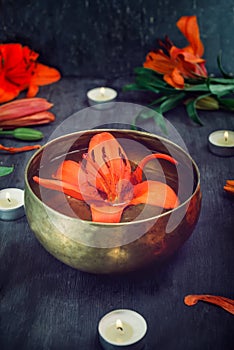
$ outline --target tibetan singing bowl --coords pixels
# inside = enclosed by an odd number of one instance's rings
[[[26,216],[31,229],[43,247],[55,257],[66,264],[80,270],[92,273],[119,273],[131,271],[143,267],[147,264],[165,260],[179,249],[192,233],[199,217],[201,205],[200,178],[199,170],[191,157],[181,148],[174,143],[161,137],[142,131],[111,129],[94,129],[66,135],[50,141],[32,156],[27,165],[25,173],[25,206]],[[83,153],[87,152],[90,139],[96,134],[107,130],[118,140],[127,155],[132,167],[136,166],[140,160],[150,153],[166,153],[178,161],[177,166],[163,159],[154,160],[149,162],[144,169],[144,179],[163,182],[170,186],[178,196],[180,205],[175,208],[168,210],[151,205],[145,204],[132,205],[125,208],[119,223],[105,223],[92,221],[88,203],[71,197],[63,193],[40,186],[33,180],[34,176],[51,179],[54,172],[64,160],[72,160],[81,161]]]

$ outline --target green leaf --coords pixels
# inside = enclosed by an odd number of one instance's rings
[[[159,112],[163,114],[164,113],[174,108],[183,100],[186,95],[185,93],[181,92],[180,94],[168,96],[166,100],[161,103],[160,107]]]
[[[155,110],[155,114],[153,116],[154,121],[161,129],[164,133],[165,134],[167,134],[167,132],[165,120],[163,114]]]
[[[226,78],[221,78],[211,77],[208,79],[210,83],[218,83],[226,85],[234,84],[234,79],[233,77],[228,79]]]
[[[156,78],[152,78],[140,76],[137,76],[136,79],[136,84],[142,88],[145,88],[154,92],[159,93],[175,93],[176,91],[174,88],[170,87],[168,86],[170,85],[165,86],[160,80]]]
[[[223,96],[229,93],[234,91],[234,84],[227,85],[217,84],[210,84],[209,87],[210,92],[215,95],[219,96]]]
[[[168,97],[169,96],[164,96],[166,95],[162,96],[159,98],[155,100],[151,103],[150,104],[149,106],[154,106],[160,104],[160,103],[165,101]]]
[[[161,87],[160,89],[155,85],[149,82],[150,81],[145,81],[144,79],[137,77],[136,79],[136,83],[140,88],[148,90],[156,93],[160,93],[161,91]]]
[[[169,85],[162,79],[162,75],[151,69],[142,67],[138,67],[134,69],[134,71],[136,75],[140,75],[151,76],[160,80],[165,84],[163,85]]]
[[[184,89],[182,90],[187,91],[193,91],[197,92],[202,91],[202,92],[207,91],[208,93],[209,89],[210,88],[206,85],[208,84],[198,84],[194,85],[190,84],[192,85],[185,85]]]
[[[131,84],[128,84],[123,87],[123,91],[147,91],[147,89],[145,88],[141,88],[138,84],[134,84],[135,83]]]
[[[234,109],[234,98],[217,98],[218,101],[221,106],[229,110],[233,111]]]
[[[8,175],[13,172],[14,168],[14,166],[10,167],[0,166],[0,177]]]
[[[160,91],[158,92],[170,91],[174,91],[175,89],[169,85],[163,80],[162,75],[157,74],[156,72],[150,69],[142,68],[143,67],[139,67],[135,69],[136,76],[135,80],[137,85],[143,87],[147,88],[152,91],[153,89],[158,90]]]
[[[134,123],[135,126],[138,121],[145,120],[152,118],[154,121],[161,129],[166,135],[167,133],[166,126],[164,116],[158,111],[154,109],[144,109],[146,110],[142,110],[135,118]]]
[[[206,94],[201,96],[200,96],[196,98],[193,100],[189,101],[186,105],[186,109],[189,117],[196,123],[202,126],[203,124],[200,119],[196,110],[196,103],[201,99],[209,95]]]
[[[220,70],[220,71],[225,78],[229,78],[231,79],[233,78],[233,74],[230,74],[225,71],[222,65],[221,57],[222,53],[221,50],[219,54],[217,57],[217,63]]]

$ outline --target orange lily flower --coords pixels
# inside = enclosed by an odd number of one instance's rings
[[[205,67],[205,61],[202,57],[204,50],[200,37],[199,29],[196,16],[182,16],[176,24],[179,29],[189,42],[189,45],[181,49],[176,47],[167,37],[164,43],[160,41],[160,46],[164,49],[160,49],[155,52],[151,52],[147,55],[144,67],[154,70],[158,73],[163,75],[163,79],[170,85],[176,88],[182,89],[184,86],[184,80],[188,78],[207,77],[207,71]]]
[[[72,160],[65,160],[59,167],[56,172],[52,175],[53,179],[43,179],[36,176],[33,177],[34,181],[47,188],[59,191],[74,198],[85,201],[90,207],[93,221],[97,222],[114,223],[120,222],[123,211],[127,206],[145,203],[161,207],[167,209],[171,209],[177,207],[179,203],[178,198],[173,189],[166,184],[156,181],[149,180],[144,182],[143,177],[143,169],[146,163],[153,159],[158,158],[164,159],[174,164],[178,163],[171,157],[164,154],[153,154],[149,155],[142,160],[133,172],[130,163],[125,152],[117,140],[109,132],[102,132],[92,137],[89,144],[88,152],[83,155],[83,160],[79,163]]]
[[[23,47],[21,44],[0,44],[0,103],[9,101],[17,97],[21,91],[28,89],[27,97],[34,97],[37,93],[40,86],[49,84],[57,81],[61,78],[59,71],[54,68],[49,67],[39,63],[37,61],[39,55],[26,46]]]

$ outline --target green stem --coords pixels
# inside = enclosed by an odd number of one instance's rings
[[[0,135],[13,135],[14,133],[14,129],[13,131],[11,130],[0,130]]]

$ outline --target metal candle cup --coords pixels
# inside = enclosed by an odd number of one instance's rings
[[[139,350],[143,349],[144,345],[144,340],[147,330],[147,324],[144,318],[138,313],[132,310],[126,309],[122,309],[118,310],[114,310],[102,317],[98,325],[99,340],[104,350],[118,350],[122,349],[135,350]]]
[[[208,140],[209,148],[212,153],[217,155],[220,156],[234,156],[234,132],[229,130],[218,130],[213,132],[209,135]]]
[[[8,188],[0,190],[0,219],[6,221],[15,220],[23,216],[24,216],[24,191],[20,189],[16,188]]]
[[[116,99],[117,95],[117,91],[111,88],[107,87],[97,87],[87,92],[88,101],[90,106],[93,106],[98,109],[107,109],[112,107],[113,105],[113,103]]]

